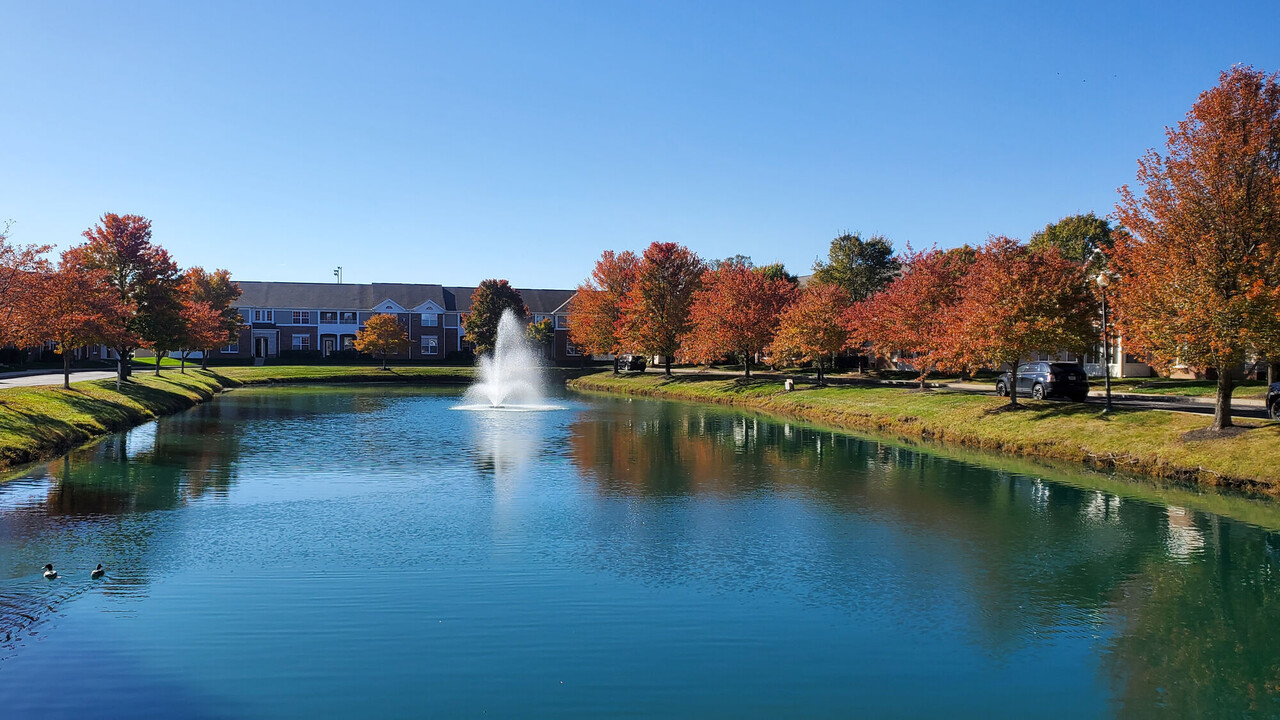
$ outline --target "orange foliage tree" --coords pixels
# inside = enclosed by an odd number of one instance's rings
[[[1089,289],[1085,268],[1067,259],[1054,247],[1031,248],[1007,237],[994,237],[980,249],[960,281],[958,300],[947,314],[946,327],[958,362],[971,366],[986,365],[998,368],[1004,364],[1015,370],[1019,361],[1033,352],[1085,351],[1097,341],[1098,304]],[[1017,407],[1016,383],[1010,383],[1010,405]]]
[[[229,341],[225,315],[210,302],[199,300],[187,293],[183,298],[180,312],[181,328],[180,371],[184,373],[186,361],[192,352],[200,350],[206,360],[212,349]]]
[[[753,356],[764,351],[777,330],[779,315],[794,295],[794,286],[783,279],[775,279],[742,263],[724,263],[713,269],[705,271],[700,282],[701,287],[693,293],[689,314],[689,328],[680,339],[680,356],[695,362],[709,363],[730,355],[739,356],[743,362],[744,376],[750,377],[750,366]]]
[[[33,314],[39,327],[38,340],[56,342],[63,361],[64,388],[69,388],[70,363],[72,350],[93,344],[110,342],[115,328],[120,326],[125,311],[117,295],[105,281],[105,270],[85,267],[80,251],[74,249],[64,252],[56,269],[38,276],[40,281],[34,294]]]
[[[129,376],[129,357],[147,335],[153,345],[158,339],[161,345],[167,345],[165,338],[171,335],[176,310],[172,290],[177,286],[178,270],[166,250],[152,243],[151,222],[143,216],[105,213],[97,224],[83,233],[87,241],[82,247],[86,267],[105,270],[105,282],[115,289],[121,304],[126,311],[111,334],[115,338],[112,346],[118,356],[118,381]]]
[[[1181,123],[1167,131],[1166,155],[1150,150],[1139,162],[1137,179],[1142,188],[1141,196],[1122,186],[1116,216],[1124,228],[1110,254],[1111,267],[1118,276],[1116,299],[1120,326],[1129,344],[1165,366],[1177,363],[1218,372],[1213,431],[1229,428],[1234,372],[1248,349],[1275,347],[1280,327],[1280,84],[1276,77],[1244,66],[1222,73],[1218,85],[1202,94]]]
[[[680,350],[680,340],[689,327],[689,311],[694,292],[699,288],[704,265],[700,258],[685,247],[674,243],[655,242],[644,251],[636,275],[635,281],[622,303],[616,328],[619,347],[625,351],[664,356],[664,373],[671,375],[671,358]]]
[[[215,325],[210,325],[208,317],[200,318],[200,335],[189,338],[193,348],[202,351],[202,368],[207,368],[209,355],[218,346],[235,342],[244,323],[239,313],[232,305],[241,295],[240,287],[232,280],[229,271],[222,269],[209,272],[200,267],[191,267],[183,274],[182,289],[188,306],[192,303],[204,303],[218,313],[219,317],[216,327],[221,332],[215,332]],[[184,311],[190,316],[193,311],[189,307]],[[188,318],[188,326],[192,323],[193,316]]]
[[[619,253],[610,250],[604,252],[595,265],[590,278],[578,286],[576,294],[570,299],[568,320],[570,341],[586,355],[605,354],[617,354],[621,351],[617,330],[623,300],[634,286],[640,259],[630,251]],[[616,357],[613,368],[617,371]]]
[[[960,298],[960,282],[975,260],[976,252],[968,246],[949,250],[907,251],[899,260],[903,273],[882,290],[856,305],[851,313],[858,338],[871,344],[877,353],[884,355],[897,352],[910,359],[920,373],[920,388],[925,389],[927,375],[935,369],[953,368],[959,364],[960,350],[951,326],[954,321],[951,311]]]
[[[847,346],[850,336],[849,312],[851,308],[851,298],[847,291],[839,285],[812,281],[797,293],[796,297],[782,312],[779,318],[779,327],[767,351],[775,357],[789,362],[811,362],[816,366],[818,383],[822,385],[824,358],[832,357]]]
[[[0,234],[0,346],[7,345],[25,346],[35,341],[31,333],[36,328],[34,309],[39,290],[40,275],[49,272],[49,263],[42,257],[52,246],[16,245],[9,243],[11,223],[6,223]]]
[[[369,318],[364,327],[358,331],[354,344],[355,349],[361,352],[370,354],[381,359],[383,370],[387,369],[387,359],[389,355],[402,353],[408,351],[409,343],[407,330],[393,314],[378,314]]]

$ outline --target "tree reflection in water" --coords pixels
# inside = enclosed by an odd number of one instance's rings
[[[1190,710],[1190,715],[1280,711],[1280,654],[1273,649],[1280,634],[1279,543],[1265,530],[1208,513],[1129,498],[1092,488],[1084,475],[1055,482],[1056,469],[1041,475],[1006,471],[766,418],[696,406],[636,401],[612,404],[572,426],[569,441],[573,460],[602,494],[619,498],[640,519],[622,525],[603,552],[612,567],[669,583],[696,576],[742,587],[784,585],[818,603],[844,606],[854,613],[903,612],[891,604],[946,603],[952,589],[965,599],[954,611],[967,614],[980,635],[974,639],[998,657],[1026,648],[1073,639],[1095,643],[1120,708],[1131,716],[1167,706]],[[753,520],[752,527],[773,528],[790,521],[790,534],[724,545],[719,522],[689,515],[674,529],[650,501],[676,502],[697,496],[715,496],[745,509],[729,521]],[[780,519],[781,507],[767,498],[799,495],[817,509]],[[1223,707],[1223,697],[1237,698],[1238,707]]]

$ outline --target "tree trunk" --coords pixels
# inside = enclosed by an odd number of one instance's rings
[[[751,377],[751,355],[748,353],[743,353],[744,377],[749,378]]]
[[[388,369],[387,358],[385,354],[384,354],[382,358],[382,368],[384,371]]]
[[[121,348],[114,348],[118,355],[117,368],[117,389],[119,389],[119,385],[128,377],[128,372],[126,362],[126,357],[127,351]]]
[[[1214,419],[1210,429],[1214,431],[1220,431],[1233,425],[1231,415],[1231,398],[1234,387],[1231,367],[1225,365],[1216,367],[1218,376],[1217,383],[1217,392],[1215,402]]]
[[[671,357],[668,353],[668,355],[664,355],[664,369],[665,375],[669,377],[672,375],[671,366]]]
[[[1009,390],[1010,406],[1015,408],[1019,406],[1017,397],[1018,383],[1017,373],[1018,361],[1015,359],[1010,365],[1012,369],[1010,375]]]
[[[212,351],[212,348],[202,350],[201,366],[200,369],[203,370],[207,370],[208,364],[208,358]]]
[[[187,351],[180,352],[180,373],[185,374],[185,362],[187,358]]]
[[[70,389],[69,377],[70,373],[70,354],[65,347],[63,349],[62,355],[63,363],[64,385],[64,389]]]
[[[1277,381],[1277,375],[1280,375],[1280,363],[1272,362],[1268,362],[1267,373],[1267,384],[1269,386]]]
[[[619,372],[619,357],[616,353],[613,359],[613,374],[618,376]]]
[[[822,356],[819,354],[816,360],[817,374],[817,384],[822,387],[824,378],[823,373],[823,365]]]

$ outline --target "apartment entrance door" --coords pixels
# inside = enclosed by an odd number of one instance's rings
[[[266,358],[268,351],[268,338],[262,337],[254,338],[254,357],[261,358]]]
[[[327,357],[335,351],[335,340],[331,337],[326,337],[323,341],[323,356]]]

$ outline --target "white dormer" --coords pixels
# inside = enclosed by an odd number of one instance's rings
[[[411,312],[426,314],[440,314],[446,311],[444,309],[433,301],[427,300],[413,308]]]
[[[398,303],[388,298],[378,303],[372,308],[372,312],[377,313],[389,313],[394,314],[406,312],[406,309]]]

